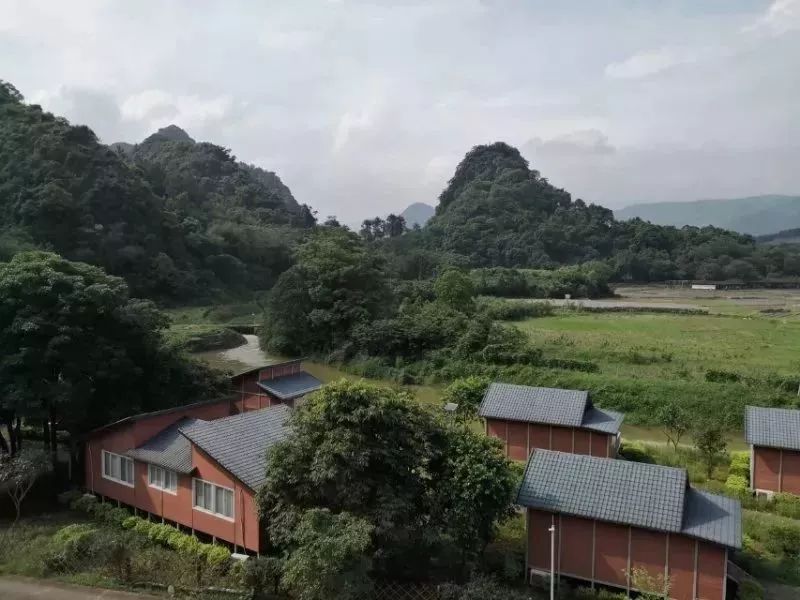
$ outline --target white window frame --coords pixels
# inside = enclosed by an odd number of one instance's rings
[[[102,460],[101,467],[101,474],[103,478],[128,487],[133,488],[135,487],[135,467],[133,459],[125,456],[104,450],[102,450],[101,456]],[[106,474],[106,467],[109,461],[114,458],[118,459],[120,477],[116,477],[112,474],[110,475]],[[129,481],[122,479],[123,467],[123,461],[127,461],[130,465],[131,481]],[[113,471],[113,468],[108,470]]]
[[[208,481],[197,478],[193,478],[192,491],[192,505],[193,509],[204,513],[212,515],[218,518],[230,521],[235,521],[235,490],[231,488]],[[217,511],[216,503],[217,489],[228,491],[231,493],[231,515],[229,516]],[[197,506],[197,488],[198,484],[205,484],[211,486],[211,510],[201,506]]]
[[[154,464],[148,463],[148,486],[173,495],[177,495],[178,477],[176,472]],[[170,478],[174,483],[174,488],[168,485]]]

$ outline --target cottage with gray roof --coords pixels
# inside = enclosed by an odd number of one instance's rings
[[[492,383],[487,389],[479,409],[479,415],[484,419],[486,433],[503,441],[507,456],[524,462],[535,448],[550,449],[594,456],[611,457],[616,456],[619,440],[619,430],[624,414],[594,406],[587,391],[525,386],[502,383]]]
[[[303,370],[298,360],[251,370],[232,379],[233,386],[241,385],[242,375],[252,378],[254,393],[183,405],[126,417],[90,432],[85,441],[86,467],[86,490],[211,539],[229,543],[235,551],[258,553],[264,548],[255,497],[267,476],[267,450],[289,436],[288,422],[294,403],[321,386],[321,382]]]
[[[637,591],[631,577],[634,569],[643,569],[655,580],[663,581],[665,572],[671,584],[669,596],[678,600],[724,600],[726,593],[728,551],[742,546],[741,506],[738,500],[691,488],[685,469],[538,449],[530,456],[516,502],[527,509],[527,564],[532,573],[550,573],[551,526],[555,537],[556,571],[558,575],[597,584],[613,586],[630,592]]]
[[[800,495],[800,410],[746,406],[745,411],[745,438],[750,447],[751,456],[750,465],[750,485],[758,493],[769,495],[776,493],[788,493]]]
[[[304,370],[300,359],[296,359],[254,368],[235,374],[231,379],[233,391],[237,396],[236,405],[243,412],[264,408],[278,404],[284,404],[293,407],[307,395],[321,388],[323,384],[319,379]]]

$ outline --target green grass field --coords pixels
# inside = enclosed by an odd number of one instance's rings
[[[758,377],[771,373],[793,376],[800,372],[800,320],[760,317],[746,317],[715,315],[677,315],[669,314],[564,312],[555,316],[528,320],[518,324],[548,356],[594,361],[600,366],[602,373],[635,377],[669,377],[703,379],[708,369],[723,370]]]

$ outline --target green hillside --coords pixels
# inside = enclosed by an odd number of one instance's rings
[[[752,235],[765,235],[795,227],[800,227],[800,196],[772,195],[765,195],[744,198],[699,200],[688,202],[661,202],[649,204],[637,204],[615,211],[616,218],[622,220],[638,218],[660,225],[668,225],[680,227],[685,225],[700,226],[710,225]]]

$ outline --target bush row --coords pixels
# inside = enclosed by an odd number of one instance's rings
[[[70,504],[71,508],[85,513],[106,524],[119,526],[134,531],[147,537],[152,540],[175,550],[186,557],[205,561],[213,566],[222,564],[231,558],[231,553],[225,546],[203,543],[195,537],[181,532],[173,526],[152,522],[142,518],[131,515],[128,510],[105,503],[98,502],[96,497],[88,494],[73,498]]]
[[[548,302],[536,302],[524,300],[485,300],[480,303],[479,308],[488,316],[494,320],[502,320],[509,321],[548,316],[552,315],[554,311],[553,305]]]

